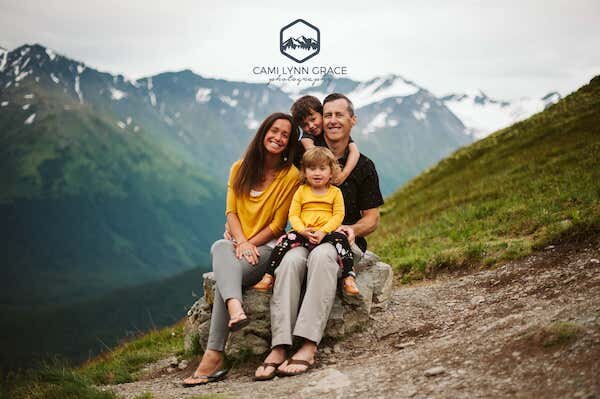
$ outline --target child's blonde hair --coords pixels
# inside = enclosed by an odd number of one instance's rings
[[[318,146],[310,149],[305,152],[302,158],[301,165],[301,184],[306,184],[307,182],[305,171],[306,168],[325,164],[329,165],[332,175],[331,179],[329,183],[331,184],[337,180],[342,171],[340,165],[332,152],[328,148]]]

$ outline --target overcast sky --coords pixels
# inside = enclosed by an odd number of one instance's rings
[[[362,80],[389,73],[399,74],[438,95],[480,88],[494,98],[509,99],[525,96],[541,96],[554,89],[566,95],[600,73],[600,0],[542,1],[426,1],[318,1],[286,2],[173,0],[167,1],[135,0],[104,0],[95,2],[82,0],[0,0],[0,46],[11,49],[26,43],[39,43],[101,70],[136,78],[171,70],[190,69],[203,76],[248,81],[258,80],[252,74],[252,66],[287,66],[298,65],[279,54],[279,29],[293,20],[302,18],[317,26],[321,33],[321,52],[302,66],[341,65],[348,67],[349,77]]]

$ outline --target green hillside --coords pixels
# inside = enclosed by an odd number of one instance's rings
[[[16,304],[71,303],[108,292],[113,289],[169,276],[181,271],[202,265],[208,269],[208,247],[222,228],[225,184],[180,157],[180,153],[165,144],[158,144],[142,129],[136,133],[119,128],[114,122],[116,117],[110,111],[80,103],[62,90],[28,81],[11,90],[11,96],[25,102],[25,96],[33,96],[37,102],[25,111],[19,102],[10,105],[11,111],[0,113],[0,212],[3,222],[0,231],[6,262],[1,271],[0,304]],[[36,116],[33,124],[22,123],[32,111]]]
[[[204,270],[196,268],[166,279],[116,290],[92,300],[69,305],[58,305],[48,304],[44,306],[10,305],[0,304],[0,340],[2,348],[0,352],[0,369],[5,368],[31,367],[41,361],[45,361],[57,355],[72,362],[79,363],[115,347],[119,343],[148,331],[173,324],[184,318],[191,304],[203,294],[202,277]]]
[[[596,77],[590,83],[543,112],[459,150],[405,185],[387,200],[383,209],[380,226],[370,240],[371,248],[403,274],[405,280],[431,275],[440,269],[462,267],[472,265],[493,265],[506,260],[521,257],[536,248],[541,248],[559,239],[571,239],[600,232],[600,77]]]

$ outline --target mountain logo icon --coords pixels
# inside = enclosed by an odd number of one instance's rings
[[[280,50],[282,54],[298,63],[302,63],[318,54],[320,50],[320,32],[317,27],[302,19],[298,19],[283,27],[280,32]]]

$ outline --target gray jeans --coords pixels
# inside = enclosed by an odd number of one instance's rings
[[[334,302],[337,286],[337,281],[342,271],[337,261],[337,252],[331,244],[323,244],[318,246],[309,253],[305,247],[297,247],[290,250],[284,257],[281,263],[275,272],[275,285],[270,304],[271,317],[272,347],[279,345],[291,345],[293,336],[305,338],[318,344],[321,340]],[[300,304],[302,286],[306,277],[306,287],[304,297]],[[355,264],[363,254],[355,251]]]
[[[234,298],[242,301],[242,289],[254,285],[261,279],[267,268],[267,262],[273,249],[265,245],[258,248],[260,255],[258,264],[253,266],[243,259],[236,259],[234,246],[231,241],[223,239],[215,242],[211,247],[212,263],[216,285],[214,293],[214,302],[212,311],[209,336],[207,344],[207,349],[223,351],[227,340],[229,331],[228,324],[230,317],[226,305],[226,300]]]

